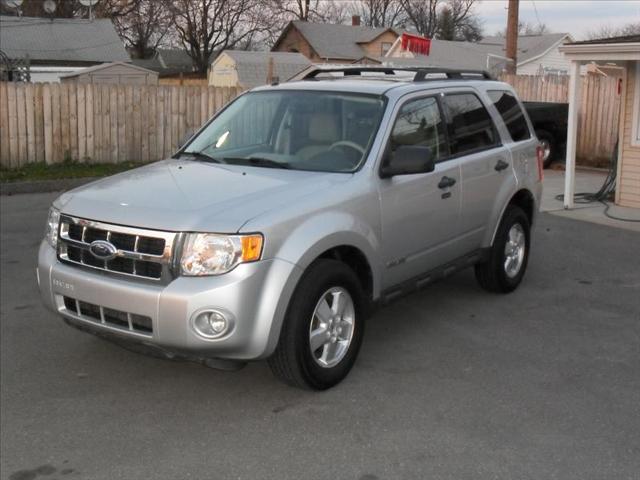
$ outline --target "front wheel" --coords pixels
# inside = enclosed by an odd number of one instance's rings
[[[525,273],[528,261],[530,246],[530,225],[528,217],[522,209],[514,205],[509,205],[506,209],[497,231],[487,259],[483,262],[476,264],[475,269],[476,278],[481,287],[491,292],[506,293],[515,290],[522,280]]]
[[[336,260],[320,259],[310,266],[303,276],[291,300],[284,322],[276,350],[269,360],[269,364],[274,375],[286,383],[294,386],[318,390],[322,390],[332,387],[346,377],[354,363],[362,341],[366,311],[366,298],[357,276],[347,265]]]

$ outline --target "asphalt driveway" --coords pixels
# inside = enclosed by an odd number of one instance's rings
[[[274,381],[265,363],[253,364],[238,372],[220,372],[196,365],[143,357],[70,328],[40,306],[33,268],[48,206],[55,194],[1,197],[1,286],[0,339],[1,406],[0,478],[10,480],[97,479],[414,479],[639,479],[640,460],[640,233],[541,214],[528,273],[521,288],[509,296],[490,295],[477,288],[471,271],[461,273],[378,311],[369,323],[359,361],[346,382],[325,393],[310,393],[289,388]]]

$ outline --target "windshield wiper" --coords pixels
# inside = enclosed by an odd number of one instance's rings
[[[224,157],[224,160],[231,163],[244,164],[252,166],[256,166],[270,168],[291,169],[290,164],[286,162],[280,162],[266,158],[256,157],[251,157],[247,158],[241,157]]]
[[[184,152],[180,152],[177,156],[188,155],[199,159],[203,161],[211,162],[216,163],[222,163],[221,161],[207,154],[202,151],[182,151]]]

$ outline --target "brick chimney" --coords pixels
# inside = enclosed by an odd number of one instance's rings
[[[352,26],[360,26],[361,22],[361,17],[358,15],[353,15],[352,18]]]

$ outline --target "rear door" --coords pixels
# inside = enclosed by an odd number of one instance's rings
[[[490,224],[491,214],[500,190],[512,175],[510,151],[503,145],[494,121],[476,91],[470,89],[446,93],[443,100],[448,123],[451,142],[452,156],[459,159],[463,194],[460,219],[460,237],[459,242],[464,251],[469,252],[480,248],[486,231]]]
[[[380,180],[380,194],[383,231],[382,238],[382,249],[385,268],[384,287],[395,285],[449,261],[461,255],[456,240],[458,234],[461,196],[459,159],[450,159],[445,123],[438,96],[421,96],[406,100],[397,112],[387,147],[387,154],[392,154],[400,145],[420,145],[430,147],[436,162],[435,171],[428,173],[398,176]]]
[[[519,102],[514,93],[508,90],[488,90],[487,95],[499,115],[503,121],[506,131],[504,137],[504,142],[509,148],[511,152],[512,163],[516,174],[519,179],[537,175],[537,166],[536,149],[538,142],[533,134],[524,112],[523,105]]]

